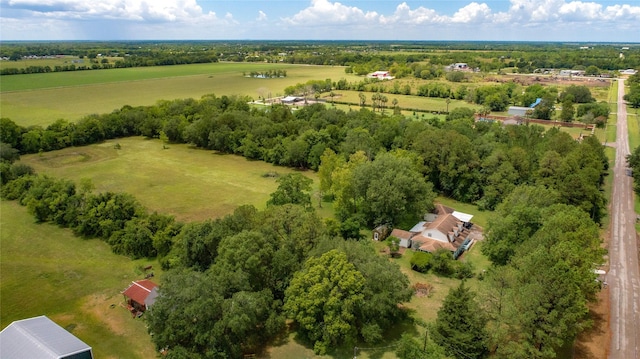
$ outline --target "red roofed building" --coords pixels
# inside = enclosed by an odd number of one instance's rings
[[[158,295],[157,289],[158,285],[149,280],[145,279],[145,280],[134,281],[129,287],[122,292],[128,305],[128,307],[132,312],[143,312],[149,308],[155,301]]]

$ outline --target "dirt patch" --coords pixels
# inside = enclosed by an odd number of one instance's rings
[[[83,311],[91,314],[108,328],[113,333],[120,336],[124,336],[127,334],[126,327],[126,323],[124,323],[122,319],[123,317],[119,315],[114,315],[114,311],[120,310],[118,311],[127,310],[118,305],[121,298],[120,296],[108,298],[105,294],[98,294],[86,297],[82,306]]]
[[[426,283],[417,283],[413,285],[413,288],[417,297],[429,297],[431,293],[433,290],[433,285]]]
[[[534,84],[549,85],[556,85],[567,86],[571,85],[593,87],[609,87],[611,84],[611,79],[580,77],[566,77],[543,75],[536,76],[524,75],[517,76],[515,75],[506,75],[508,76],[494,77],[487,78],[488,81],[493,81],[502,83],[507,82],[514,82],[525,86],[529,86]]]
[[[597,302],[593,303],[589,306],[590,312],[589,314],[593,322],[592,327],[579,335],[573,347],[573,359],[604,359],[608,358],[610,347],[610,297],[608,286],[599,293]]]

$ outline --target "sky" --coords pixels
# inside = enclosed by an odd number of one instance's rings
[[[585,1],[545,0],[507,0],[497,1],[427,0],[423,1],[381,0],[185,0],[0,0],[0,41],[21,40],[411,40],[533,41],[594,42],[640,42],[640,0],[607,0]]]

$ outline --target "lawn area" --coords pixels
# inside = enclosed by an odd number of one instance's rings
[[[22,126],[39,125],[45,126],[60,118],[75,121],[86,115],[97,113],[108,113],[125,105],[137,106],[154,104],[161,100],[169,100],[185,98],[201,98],[204,94],[229,95],[246,95],[251,97],[283,95],[286,87],[314,79],[330,79],[337,81],[344,77],[348,81],[360,80],[356,75],[345,74],[343,67],[277,64],[229,63],[202,64],[99,70],[4,76],[1,83],[0,116],[10,118]],[[270,70],[268,69],[286,69],[287,78],[266,79],[243,77],[243,72]]]
[[[457,108],[464,107],[472,108],[478,111],[482,106],[470,103],[460,100],[451,100],[447,106],[446,100],[441,98],[434,98],[412,95],[390,94],[385,94],[388,100],[385,111],[388,115],[393,113],[393,107],[392,103],[393,99],[398,99],[398,107],[406,109],[408,108],[426,111],[440,111],[444,112],[448,109],[450,111]],[[359,103],[359,97],[360,91],[340,90],[336,90],[334,100],[340,102],[352,103],[352,109],[356,110],[360,108]],[[364,92],[366,99],[365,105],[370,109],[372,102],[371,97],[373,93]],[[330,98],[326,98],[328,103],[332,100]]]
[[[286,174],[295,171],[288,168],[275,166],[261,161],[251,161],[239,156],[217,154],[212,151],[193,148],[185,144],[168,145],[169,149],[164,149],[161,140],[149,140],[138,136],[107,141],[103,143],[82,147],[72,147],[57,151],[22,156],[21,161],[32,166],[37,172],[73,180],[77,183],[84,178],[91,179],[97,192],[109,191],[131,193],[149,210],[172,215],[182,221],[196,221],[223,216],[230,213],[240,205],[250,204],[263,209],[270,195],[277,187],[276,178],[264,176],[269,173]],[[304,175],[316,181],[316,174],[305,170]],[[120,149],[114,149],[116,143],[120,144]]]
[[[132,280],[142,279],[143,274],[140,268],[152,263],[157,274],[157,264],[143,259],[134,261],[122,256],[114,255],[107,244],[98,240],[84,240],[73,235],[71,231],[48,224],[35,224],[33,216],[23,207],[14,202],[0,201],[0,246],[0,271],[2,275],[0,286],[0,325],[3,329],[13,321],[41,315],[45,315],[71,332],[92,347],[95,358],[155,358],[155,351],[143,321],[133,319],[127,310],[118,304],[124,301],[120,292],[125,289]]]

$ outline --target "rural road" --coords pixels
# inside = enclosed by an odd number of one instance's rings
[[[626,156],[630,153],[627,128],[627,117],[626,108],[623,100],[624,92],[624,80],[618,80],[616,157],[615,158],[613,192],[611,206],[611,236],[609,246],[609,254],[610,268],[607,280],[610,287],[611,310],[610,314],[611,332],[611,345],[609,359],[640,359],[640,277],[638,265],[638,250],[636,236],[632,178],[626,174]]]

